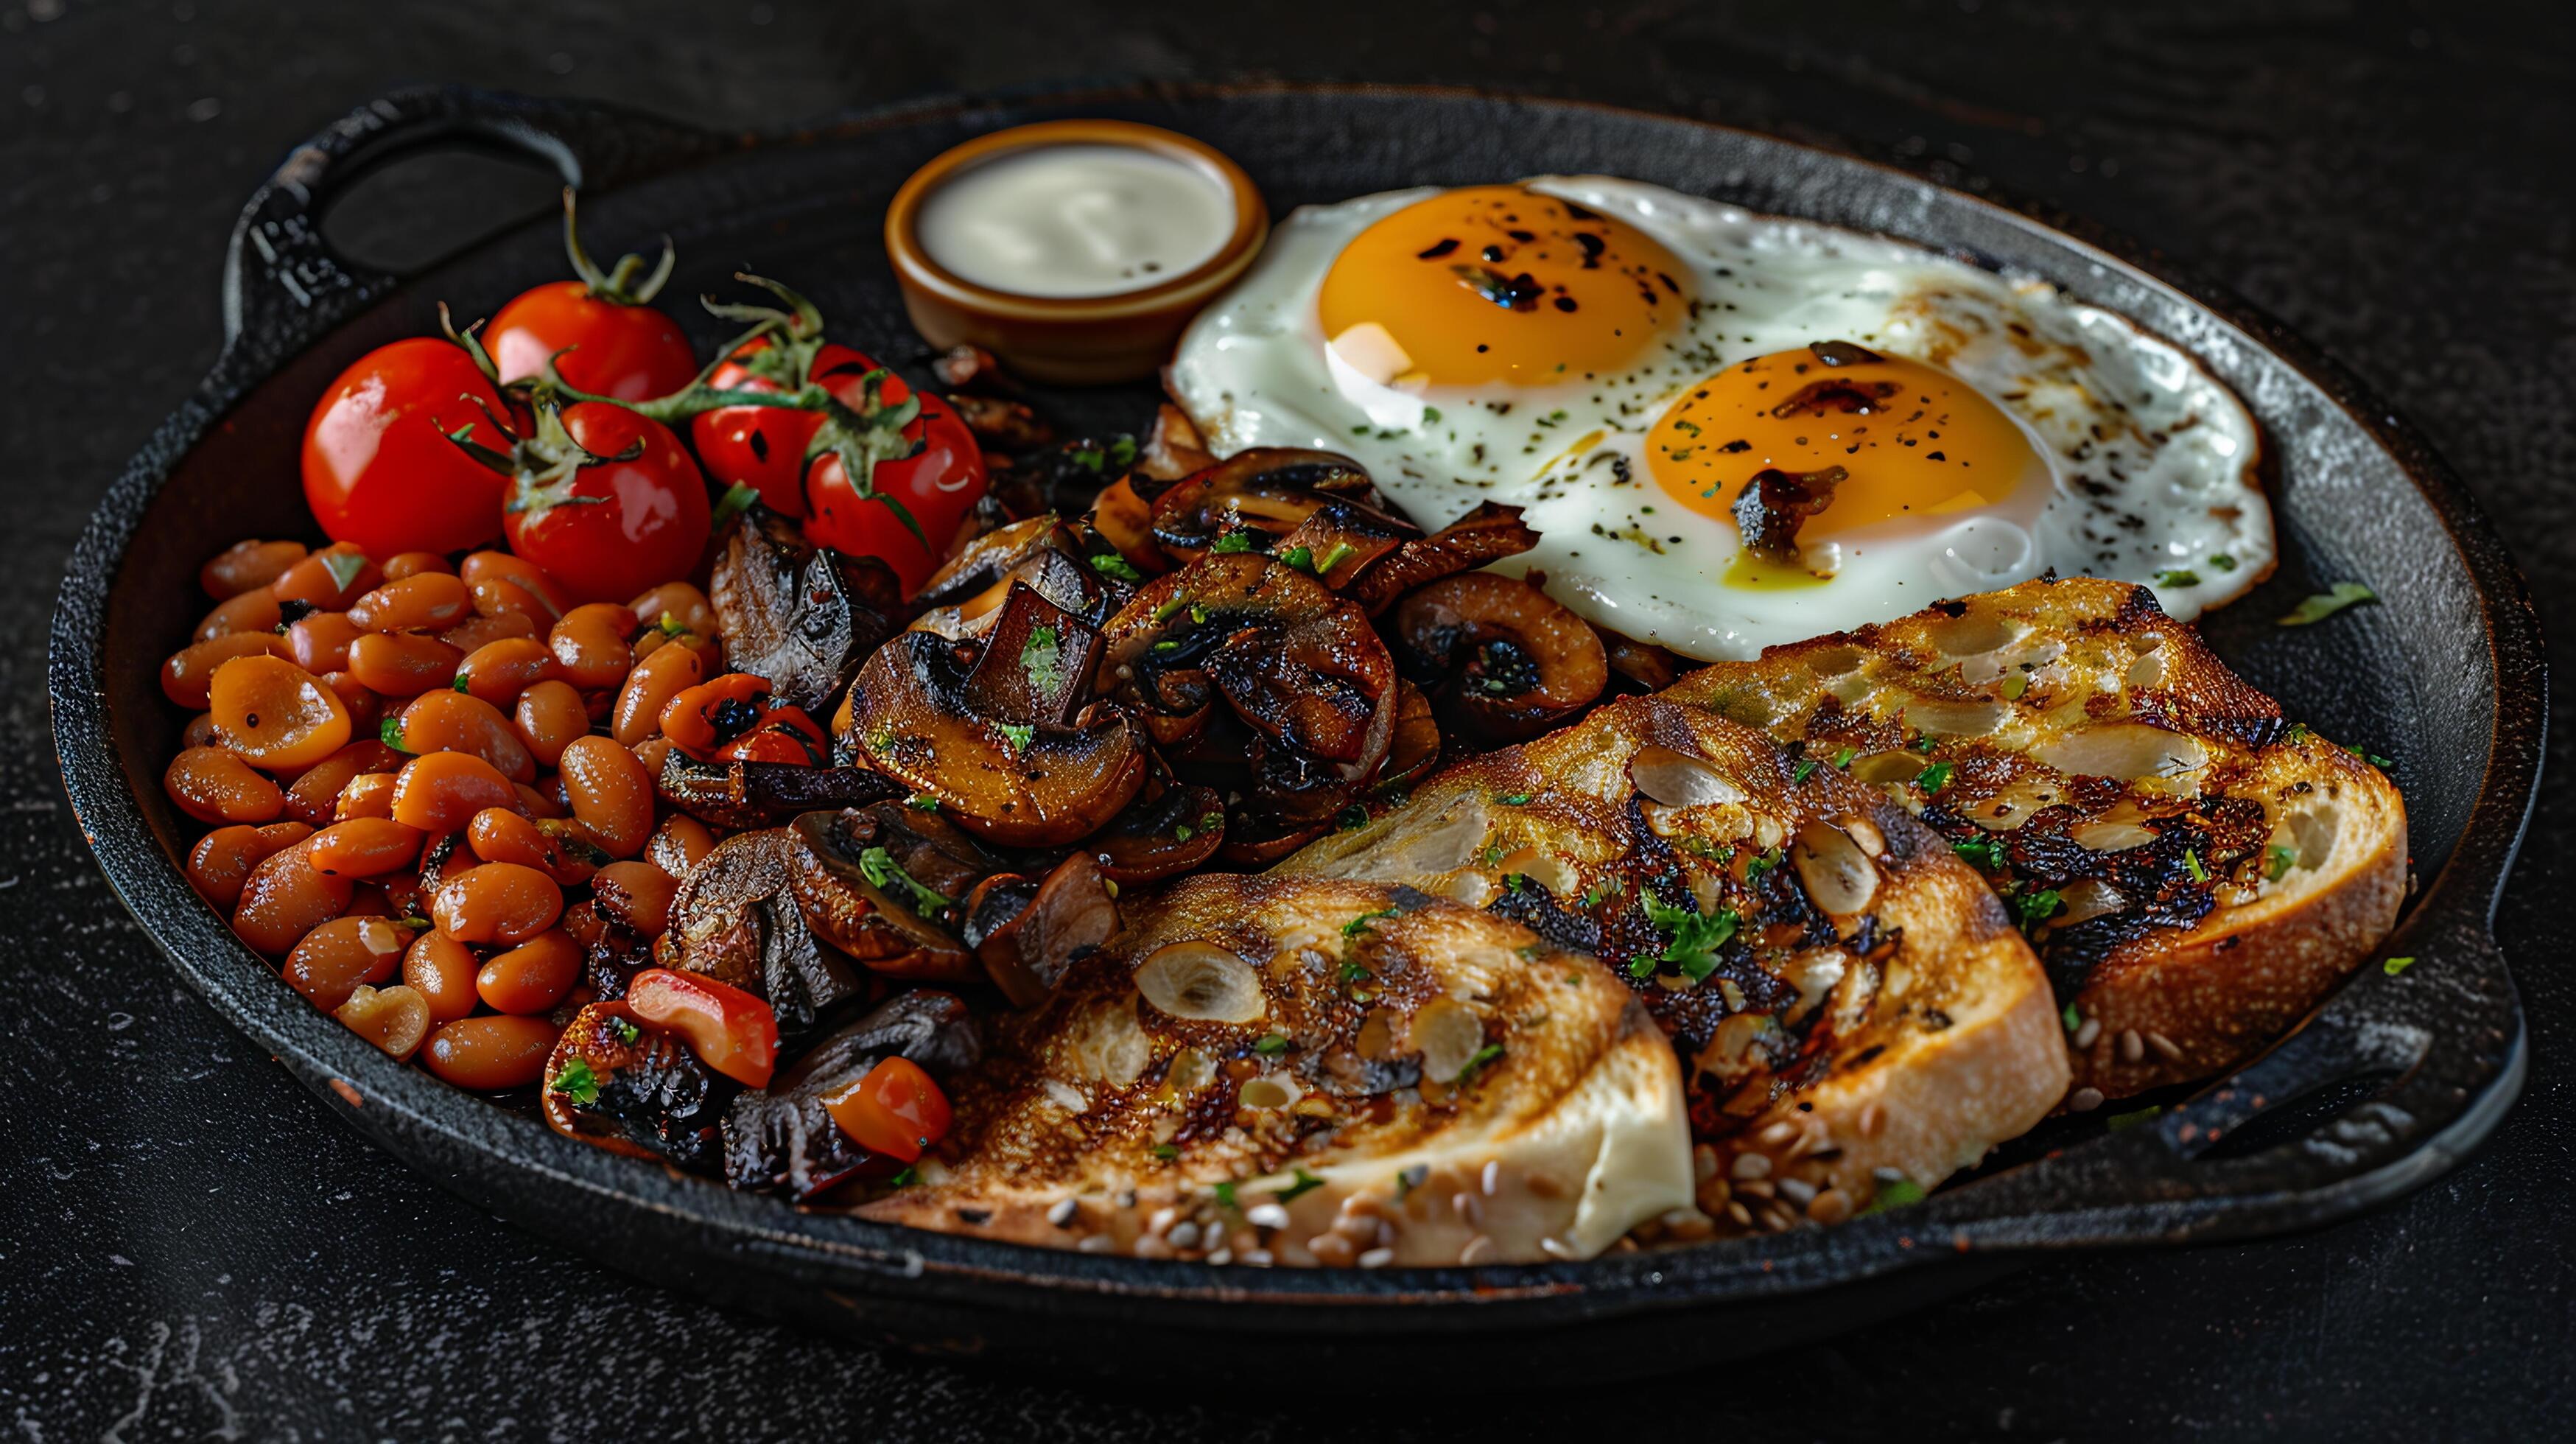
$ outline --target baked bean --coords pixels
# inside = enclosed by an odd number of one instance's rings
[[[562,1030],[546,1018],[503,1015],[466,1018],[440,1025],[429,1034],[420,1057],[432,1074],[456,1086],[478,1091],[499,1091],[537,1083]]]
[[[253,539],[239,542],[205,563],[200,572],[201,587],[216,600],[227,600],[252,590],[265,588],[308,555],[307,546],[297,541],[261,541]]]
[[[321,762],[351,742],[352,720],[339,694],[312,674],[279,656],[254,655],[231,659],[216,669],[210,686],[210,707],[218,733],[229,747],[253,764],[273,772],[300,771]]]
[[[193,641],[205,641],[220,636],[238,633],[273,633],[283,619],[277,600],[264,590],[253,590],[219,603],[201,620],[193,634]]]
[[[358,638],[349,651],[349,670],[359,683],[384,697],[407,698],[450,686],[464,655],[458,649],[434,637],[402,633],[369,633]]]
[[[684,877],[715,845],[714,835],[704,824],[686,814],[674,812],[663,818],[646,844],[642,858],[675,878]]]
[[[397,554],[384,562],[382,569],[385,580],[390,583],[416,576],[430,574],[455,575],[455,567],[441,554],[427,551],[410,551]]]
[[[377,633],[438,630],[458,624],[472,613],[470,590],[456,575],[429,571],[386,582],[356,599],[349,608],[349,619],[362,630]]]
[[[375,587],[381,579],[381,570],[352,543],[336,543],[297,562],[273,581],[269,590],[282,601],[300,601],[318,610],[344,612],[354,599]]]
[[[482,962],[468,945],[432,930],[413,939],[401,966],[402,981],[426,1000],[433,1023],[445,1023],[471,1014],[480,1000],[475,986]]]
[[[172,702],[191,711],[209,710],[211,681],[214,672],[224,663],[246,656],[277,656],[286,649],[281,639],[271,633],[233,633],[194,643],[164,661],[161,676],[162,690]]]
[[[517,616],[529,623],[532,634],[551,625],[559,615],[545,599],[507,579],[492,578],[470,583],[470,592],[477,615],[490,617]]]
[[[306,848],[307,863],[321,874],[355,879],[375,877],[413,867],[420,857],[423,835],[419,830],[388,819],[357,818],[335,823],[314,836]]]
[[[476,814],[467,830],[467,841],[479,858],[495,862],[511,862],[543,871],[561,886],[576,886],[589,881],[597,865],[590,860],[588,842],[576,838],[571,845],[529,817],[505,808],[489,808]]]
[[[318,925],[296,944],[281,967],[285,982],[326,1011],[340,1007],[358,985],[382,983],[392,977],[410,940],[404,930],[381,916],[346,916]]]
[[[166,768],[163,780],[166,795],[183,811],[199,821],[211,823],[264,823],[281,815],[286,801],[276,782],[255,770],[237,754],[224,747],[198,747],[182,750]]]
[[[584,958],[583,948],[561,929],[550,929],[515,947],[494,956],[480,968],[476,982],[477,993],[484,1003],[504,1014],[540,1014],[561,1000],[579,978]]]
[[[589,733],[591,723],[583,697],[568,681],[546,680],[526,688],[517,699],[514,710],[516,735],[536,762],[548,767],[557,766],[565,747]]]
[[[530,818],[541,820],[560,819],[568,816],[567,810],[550,789],[559,784],[559,779],[549,778],[549,790],[543,791],[528,784],[514,784],[522,809]]]
[[[657,937],[667,930],[669,910],[678,884],[670,874],[649,862],[615,862],[598,869],[590,881],[599,912],[647,938]]]
[[[322,680],[339,697],[350,714],[353,736],[379,736],[385,709],[385,698],[366,687],[347,671],[336,671],[322,674]]]
[[[332,815],[334,820],[345,821],[354,818],[391,818],[393,802],[399,779],[394,773],[367,773],[350,779],[344,786],[334,804]]]
[[[287,655],[307,670],[318,674],[346,670],[351,646],[362,633],[350,620],[345,612],[313,612],[288,625],[285,635]]]
[[[440,634],[441,639],[469,654],[492,642],[513,637],[537,638],[543,631],[539,624],[520,612],[507,612],[495,615],[478,615],[471,617]]]
[[[400,716],[398,736],[387,740],[411,753],[459,752],[479,757],[509,778],[523,782],[534,779],[537,762],[507,716],[486,701],[448,689],[443,689],[420,694],[405,706]]]
[[[534,637],[509,637],[489,642],[465,657],[455,673],[462,690],[497,707],[510,706],[531,685],[558,677],[561,671],[546,643]]]
[[[232,921],[233,931],[255,950],[271,957],[283,957],[311,930],[345,913],[354,892],[350,881],[321,875],[308,865],[301,844],[282,848],[257,864],[245,882]]]
[[[511,781],[485,760],[463,751],[424,754],[409,761],[394,778],[388,815],[395,821],[430,834],[454,832],[466,827],[475,814],[489,807],[513,808],[519,800]]]
[[[215,728],[212,712],[200,712],[191,718],[182,731],[182,747],[204,747],[221,745],[221,738]]]
[[[645,767],[648,776],[658,779],[661,775],[672,745],[668,738],[657,735],[647,739],[632,748],[639,763]]]
[[[439,930],[463,942],[517,944],[553,926],[562,913],[562,889],[540,870],[512,863],[487,862],[442,882],[430,898],[430,913]]]
[[[674,631],[711,636],[717,631],[715,614],[709,600],[699,588],[685,581],[674,581],[657,586],[634,599],[628,606],[639,626],[659,629],[667,635]]]
[[[609,738],[592,736],[578,739],[566,747],[558,763],[571,812],[591,837],[614,858],[631,858],[641,851],[653,829],[655,806],[653,779],[633,753]]]
[[[374,917],[403,920],[400,925],[408,926],[420,920],[420,915],[407,908],[397,908],[383,884],[384,879],[358,881],[353,887],[351,901],[343,915],[350,917]]]
[[[404,758],[372,737],[353,742],[306,770],[286,790],[285,815],[320,828],[333,821],[338,799],[350,782],[365,773],[398,771]]]
[[[191,884],[209,904],[228,912],[238,903],[245,881],[259,864],[279,851],[303,842],[313,834],[312,828],[300,822],[284,821],[262,826],[226,826],[206,835],[192,848],[186,869]]]
[[[585,690],[613,688],[621,683],[634,662],[629,640],[636,629],[635,614],[624,606],[611,603],[589,603],[567,611],[549,632],[549,645],[572,685]]]
[[[398,1061],[406,1061],[417,1051],[432,1022],[427,1002],[412,988],[400,985],[379,988],[362,985],[353,990],[348,1000],[333,1012],[348,1028]]]
[[[549,619],[560,616],[573,606],[570,597],[553,577],[537,564],[508,551],[485,550],[469,553],[459,568],[459,576],[470,585],[487,581],[508,581],[538,598],[548,611]]]
[[[621,745],[633,748],[659,731],[661,713],[672,697],[703,680],[703,665],[696,652],[673,646],[656,651],[634,666],[620,691],[612,717],[612,734]]]

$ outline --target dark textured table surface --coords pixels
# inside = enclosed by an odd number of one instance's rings
[[[220,336],[215,273],[235,206],[289,145],[361,99],[396,85],[445,80],[609,98],[724,127],[769,127],[923,93],[1107,77],[1431,80],[1581,96],[1771,129],[2052,204],[2153,243],[2274,311],[2337,354],[2433,436],[2496,517],[2532,577],[2553,632],[2576,617],[2576,240],[2576,31],[2567,8],[2307,3],[1770,5],[1641,0],[1451,8],[1409,4],[1055,5],[591,4],[8,0],[0,18],[0,349],[6,362],[0,716],[19,744],[2,754],[0,1116],[0,1426],[27,1440],[200,1438],[1287,1438],[1482,1434],[2030,1438],[2566,1438],[2575,1423],[2575,990],[2557,955],[2571,831],[2563,745],[2499,926],[2532,1020],[2528,1094],[2480,1156],[2417,1196],[2338,1228],[2257,1245],[2057,1261],[1924,1313],[1662,1389],[1498,1395],[1495,1380],[1353,1405],[1326,1379],[1253,1400],[1172,1392],[1141,1398],[854,1351],[634,1283],[516,1233],[361,1143],[174,980],[91,866],[48,759],[41,647],[63,556],[106,479],[212,359]],[[350,236],[413,257],[544,206],[544,182],[460,167],[388,182]],[[1541,1349],[1498,1364],[1494,1378],[1545,1376]]]

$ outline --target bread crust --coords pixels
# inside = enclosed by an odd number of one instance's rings
[[[2404,803],[2379,768],[2284,718],[2278,703],[2234,674],[2144,588],[2098,578],[2045,579],[1935,607],[1890,623],[1767,650],[1758,661],[1715,664],[1685,677],[1665,695],[1712,707],[1813,755],[1856,746],[1855,769],[1973,853],[1998,859],[1987,875],[2011,901],[2049,889],[2059,910],[2027,919],[2071,1024],[2066,1029],[2078,1107],[2215,1075],[2245,1061],[2318,1003],[2392,928],[2408,883]],[[2098,839],[2106,834],[2158,860],[2155,868],[2130,866],[2103,850],[2038,857],[2021,840]],[[2109,921],[2080,932],[2061,872],[2068,860],[2094,874]],[[1929,790],[1917,769],[1939,759],[1956,771]],[[2162,841],[2168,830],[2197,840],[2186,853]],[[2120,776],[2141,755],[2154,764]]]

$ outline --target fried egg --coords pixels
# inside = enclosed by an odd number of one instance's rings
[[[1245,278],[1193,321],[1166,373],[1167,388],[1221,455],[1252,446],[1309,447],[1351,455],[1415,522],[1433,529],[1489,500],[1522,506],[1541,543],[1496,570],[1543,573],[1549,593],[1595,623],[1703,660],[1751,657],[1763,647],[1904,615],[1939,599],[2004,587],[2051,570],[2144,582],[2177,618],[2235,599],[2272,568],[2272,519],[2255,477],[2259,434],[2239,399],[2179,350],[2040,281],[2005,276],[1890,239],[1741,210],[1648,184],[1604,177],[1544,177],[1518,185],[1406,190],[1295,210]]]

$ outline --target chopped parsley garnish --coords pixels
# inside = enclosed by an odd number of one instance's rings
[[[1241,1211],[1234,1181],[1228,1180],[1217,1182],[1213,1187],[1212,1191],[1218,1204],[1228,1210]]]
[[[2335,583],[2326,593],[2314,594],[2304,599],[2289,613],[2278,619],[2278,624],[2284,626],[2299,626],[2313,624],[2357,604],[2378,601],[2376,594],[2369,586],[2356,582]]]
[[[1279,561],[1292,568],[1313,572],[1317,571],[1311,549],[1304,544],[1290,549],[1278,557]]]
[[[1642,979],[1650,976],[1654,973],[1657,959],[1651,954],[1640,954],[1629,962],[1626,969],[1630,975]]]
[[[998,725],[1003,736],[1015,752],[1024,752],[1033,744],[1035,728],[1030,724],[1003,723]]]
[[[2081,1014],[2071,1001],[2062,1011],[2061,1018],[2065,1031],[2072,1033],[2080,1031],[2082,1024]]]
[[[1040,626],[1031,630],[1021,652],[1020,663],[1032,688],[1041,692],[1053,691],[1060,679],[1061,636],[1055,626]]]
[[[2168,569],[2155,572],[2154,580],[2157,585],[2179,588],[2198,586],[2201,580],[2196,572],[2186,569]]]
[[[1273,1196],[1278,1202],[1287,1203],[1310,1191],[1323,1186],[1324,1181],[1299,1166],[1292,1168],[1293,1183],[1287,1187],[1276,1191]]]
[[[1594,907],[1607,898],[1614,897],[1624,891],[1624,883],[1616,878],[1606,880],[1587,890],[1580,900],[1582,906],[1586,908]]]
[[[1915,783],[1927,796],[1939,793],[1949,782],[1955,770],[1955,764],[1948,762],[1937,762],[1926,767],[1915,777]]]
[[[2186,872],[2195,883],[2206,883],[2209,879],[2209,873],[2193,849],[2186,849],[2182,857],[2182,861]]]
[[[1253,549],[1254,533],[1252,529],[1244,528],[1231,531],[1221,536],[1212,544],[1211,551],[1215,554],[1233,554],[1249,552]]]
[[[1480,859],[1483,865],[1488,866],[1497,865],[1503,856],[1503,849],[1497,844],[1487,846],[1480,855]]]
[[[1751,858],[1746,865],[1746,883],[1756,882],[1761,876],[1779,865],[1783,858],[1782,849],[1776,847]]]
[[[2357,745],[2345,744],[2344,750],[2378,768],[2384,770],[2394,765],[2394,759],[2372,753]]]
[[[1276,1056],[1285,1052],[1289,1045],[1289,1041],[1283,1034],[1271,1033],[1256,1041],[1253,1046],[1256,1052],[1265,1056]]]
[[[2277,882],[2296,865],[2298,855],[2294,849],[2286,845],[2274,844],[2267,848],[2266,879]]]
[[[1399,915],[1399,909],[1390,908],[1361,914],[1343,925],[1342,933],[1345,938],[1354,938],[1372,929],[1374,923],[1377,919]]]
[[[368,558],[355,551],[344,552],[331,549],[318,554],[338,590],[343,593],[347,592],[358,575],[368,564]]]
[[[1732,908],[1722,908],[1713,914],[1702,914],[1692,909],[1667,907],[1650,895],[1642,899],[1651,922],[1673,935],[1660,960],[1674,965],[1694,982],[1703,981],[1717,969],[1722,947],[1734,937],[1740,925],[1740,917]]]
[[[1953,850],[1959,857],[1984,870],[1992,871],[2002,867],[2006,861],[2006,847],[2002,840],[1994,837],[1977,837],[1953,842]]]
[[[2303,723],[2293,723],[2284,734],[2284,740],[2294,744],[2303,743],[2313,736],[2312,730]]]
[[[1932,736],[1927,734],[1920,737],[1913,745],[1915,750],[1928,755],[1934,751],[1936,744],[1936,739]]]
[[[1526,879],[1524,874],[1513,872],[1503,874],[1501,880],[1507,892],[1517,893],[1522,891]]]
[[[1088,560],[1091,567],[1102,574],[1118,580],[1134,583],[1143,581],[1143,574],[1122,556],[1114,552],[1092,555]]]
[[[640,1030],[633,1022],[623,1019],[610,1019],[611,1023],[623,1043],[631,1045],[640,1039]]]
[[[1927,1195],[1922,1186],[1910,1179],[1901,1178],[1880,1184],[1871,1202],[1862,1212],[1863,1216],[1922,1202]]]
[[[1160,1160],[1168,1161],[1177,1159],[1180,1151],[1176,1145],[1168,1143],[1156,1145],[1152,1151],[1154,1157]]]
[[[1425,406],[1422,412],[1422,419],[1424,424],[1436,424],[1442,420],[1442,414],[1437,407]]]
[[[1488,1044],[1479,1050],[1462,1066],[1454,1080],[1454,1087],[1465,1088],[1484,1069],[1504,1054],[1504,1048],[1500,1043]]]
[[[2394,977],[2401,973],[2416,962],[2414,955],[2389,957],[2383,964],[2383,972],[2388,976]]]
[[[928,915],[950,906],[952,899],[916,881],[898,865],[885,847],[873,846],[861,851],[858,868],[870,884],[882,889],[898,886],[910,895],[912,908],[916,913]]]
[[[578,1106],[588,1106],[597,1102],[602,1082],[585,1060],[577,1057],[568,1062],[565,1067],[555,1074],[549,1085],[550,1091],[563,1095]]]
[[[1800,759],[1793,770],[1793,783],[1803,783],[1816,770],[1818,763],[1813,759]]]
[[[2061,894],[2055,889],[2042,889],[2034,892],[2018,894],[2008,899],[2023,926],[2027,927],[2045,920],[2062,910]]]
[[[2222,572],[2232,572],[2239,565],[2233,555],[2219,553],[2208,556],[2207,561],[2210,566]]]
[[[2160,1105],[2151,1105],[2145,1108],[2127,1113],[2112,1115],[2105,1120],[2109,1131],[2122,1131],[2154,1119],[2163,1111]]]
[[[1354,961],[1346,961],[1339,968],[1339,978],[1346,983],[1366,982],[1374,976],[1366,966]]]
[[[906,805],[916,811],[934,814],[940,810],[941,804],[937,797],[924,793],[917,793],[907,799]]]

